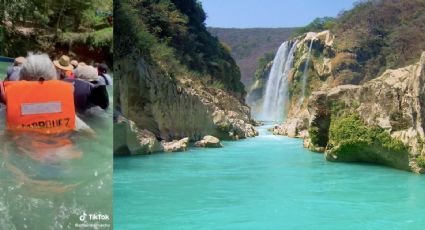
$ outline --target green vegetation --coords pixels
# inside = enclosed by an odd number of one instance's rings
[[[270,53],[266,53],[258,59],[257,64],[256,70],[254,76],[254,80],[268,78],[267,73],[269,70],[270,67],[272,67],[267,65],[274,60],[275,53],[271,52]]]
[[[241,72],[241,79],[247,88],[255,81],[254,76],[257,69],[258,60],[267,54],[276,52],[277,48],[281,45],[281,43],[288,39],[294,28],[249,28],[245,29],[229,28],[207,28],[212,35],[218,37],[220,41],[228,45],[231,49],[231,55],[236,60]]]
[[[425,143],[423,139],[419,134],[418,132],[416,136],[417,137],[419,148],[418,146],[418,151],[419,153],[422,152],[423,148]]]
[[[329,139],[329,127],[330,121],[329,117],[319,115],[317,116],[322,116],[314,120],[310,126],[309,131],[308,129],[310,139],[312,144],[315,146],[320,147],[326,147],[328,143]]]
[[[342,12],[335,18],[318,18],[308,25],[299,29],[293,33],[292,38],[308,31],[315,31],[330,30],[335,36],[334,48],[339,52],[336,57],[332,60],[333,74],[336,80],[335,84],[358,84],[375,78],[381,74],[384,70],[402,67],[416,62],[425,47],[425,1],[421,0],[365,0],[356,2],[352,10]]]
[[[329,17],[324,17],[322,18],[316,18],[310,23],[307,26],[299,28],[300,29],[295,30],[291,37],[292,38],[296,37],[308,32],[319,32],[325,30],[329,30],[335,27],[336,23],[336,22],[335,18]]]
[[[391,152],[407,153],[408,149],[402,142],[391,137],[389,133],[377,126],[367,126],[360,117],[360,116],[354,113],[347,113],[335,119],[332,119],[329,132],[329,137],[330,141],[333,146],[342,145],[342,146],[346,145],[347,148],[351,147],[360,146],[373,146],[377,147],[382,148]]]
[[[113,35],[112,24],[112,0],[76,0],[72,1],[62,0],[55,1],[51,0],[21,0],[19,1],[11,1],[2,3],[2,9],[0,9],[0,41],[2,44],[0,47],[0,54],[8,56],[22,56],[26,55],[28,51],[40,50],[54,55],[59,51],[72,52],[81,57],[97,55],[98,61],[105,61],[112,62],[112,39]],[[85,47],[92,50],[90,54],[80,47]],[[75,52],[72,46],[81,48]]]
[[[319,136],[319,131],[318,127],[310,127],[308,130],[310,139],[312,143],[317,145],[319,141],[318,134]]]
[[[425,2],[422,0],[392,0],[384,1],[373,0],[359,2],[352,10],[342,13],[338,19],[334,31],[339,38],[336,48],[344,50],[351,50],[356,56],[357,62],[364,68],[365,80],[372,79],[386,69],[404,66],[413,62],[418,58],[421,51],[425,49],[425,27],[423,26],[425,22]]]
[[[275,53],[266,53],[258,59],[257,66],[254,77],[253,78],[254,83],[251,87],[248,95],[246,99],[248,103],[252,103],[256,102],[261,99],[266,86],[268,75],[270,71],[271,67],[270,63],[273,61]]]
[[[403,117],[403,113],[401,111],[397,111],[390,114],[390,118],[391,126],[396,130],[402,130],[407,129],[410,127],[410,123],[409,120]]]
[[[108,24],[104,17],[112,13],[112,0],[75,0],[71,1],[63,0],[21,0],[19,1],[10,1],[2,4],[4,8],[0,13],[0,17],[3,25],[7,22],[11,23],[14,26],[20,26],[47,27],[53,28],[57,30],[68,31],[76,31],[82,29],[82,27],[89,28],[103,24]]]
[[[240,81],[240,72],[228,49],[207,31],[204,23],[206,16],[199,1],[191,0],[185,1],[169,0],[122,0],[114,2],[115,17],[117,27],[116,31],[115,56],[122,57],[135,52],[140,54],[142,58],[152,65],[160,66],[166,72],[173,76],[192,75],[188,72],[198,72],[197,76],[211,76],[210,85],[224,88],[241,94],[245,93],[243,85]]]
[[[332,101],[330,105],[331,113],[332,117],[335,118],[341,116],[345,113],[347,112],[347,106],[345,102],[341,100],[335,100],[337,101]]]
[[[76,33],[70,32],[64,33],[59,37],[58,42],[71,45],[74,44],[86,44],[91,48],[92,48],[110,47],[110,52],[112,53],[113,52],[112,41],[112,37],[113,31],[112,27],[108,27],[97,31],[91,32]]]
[[[425,157],[422,155],[420,155],[416,157],[416,161],[419,167],[424,168],[425,168]]]

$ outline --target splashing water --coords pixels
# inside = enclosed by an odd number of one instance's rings
[[[273,63],[268,79],[264,96],[263,110],[261,119],[271,121],[282,121],[284,118],[284,113],[287,101],[288,101],[288,84],[287,80],[289,71],[292,66],[294,57],[294,52],[298,41],[293,42],[292,47],[290,41],[285,41],[279,48],[273,61]]]
[[[75,133],[68,135],[48,136],[31,133],[16,133],[5,131],[5,106],[0,104],[0,229],[77,229],[76,224],[81,224],[80,214],[107,214],[111,220],[99,221],[86,221],[90,224],[98,223],[112,225],[112,158],[111,154],[112,148],[112,109],[98,116],[81,117],[96,133],[95,137]],[[4,76],[6,65],[0,65],[0,81]],[[108,89],[111,103],[112,102],[113,89]]]
[[[299,105],[301,105],[306,95],[306,88],[308,76],[308,68],[310,60],[310,56],[311,50],[312,49],[313,39],[311,39],[308,51],[306,63],[305,63],[303,72],[302,81],[302,97],[300,98]]]

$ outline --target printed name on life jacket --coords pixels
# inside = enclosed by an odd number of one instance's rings
[[[21,104],[21,115],[29,115],[42,114],[57,113],[61,113],[62,111],[62,106],[61,102],[45,102],[43,103],[27,103]]]
[[[70,126],[70,118],[60,118],[62,119],[51,120],[39,121],[33,122],[29,124],[22,124],[21,127],[24,128],[45,129],[48,129],[60,127],[64,127],[63,126],[72,128],[72,126]]]

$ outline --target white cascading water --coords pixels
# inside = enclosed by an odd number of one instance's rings
[[[310,60],[310,55],[312,47],[313,41],[313,39],[311,39],[308,51],[306,63],[305,63],[303,72],[302,81],[302,96],[299,102],[299,104],[303,104],[302,103],[306,95],[306,88],[308,76],[308,67]]]
[[[292,66],[294,57],[294,52],[298,41],[295,41],[291,46],[291,42],[285,41],[279,48],[273,61],[273,63],[267,82],[264,97],[263,109],[262,114],[262,119],[270,121],[282,121],[284,118],[284,113],[288,99],[288,73]]]

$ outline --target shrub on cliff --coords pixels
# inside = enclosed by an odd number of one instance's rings
[[[417,163],[419,167],[424,168],[425,168],[425,157],[421,155],[417,157],[416,160]]]
[[[260,79],[265,80],[263,79],[268,77],[268,75],[266,73],[268,72],[270,68],[268,65],[271,61],[273,61],[275,54],[273,52],[267,53],[266,53],[257,60],[257,64],[253,81]]]
[[[399,140],[392,138],[388,132],[377,126],[369,126],[364,123],[360,116],[354,113],[347,113],[337,118],[332,119],[329,132],[330,142],[333,146],[343,145],[358,146],[355,144],[359,144],[359,146],[374,146],[383,148],[389,151],[407,153],[407,147]]]

